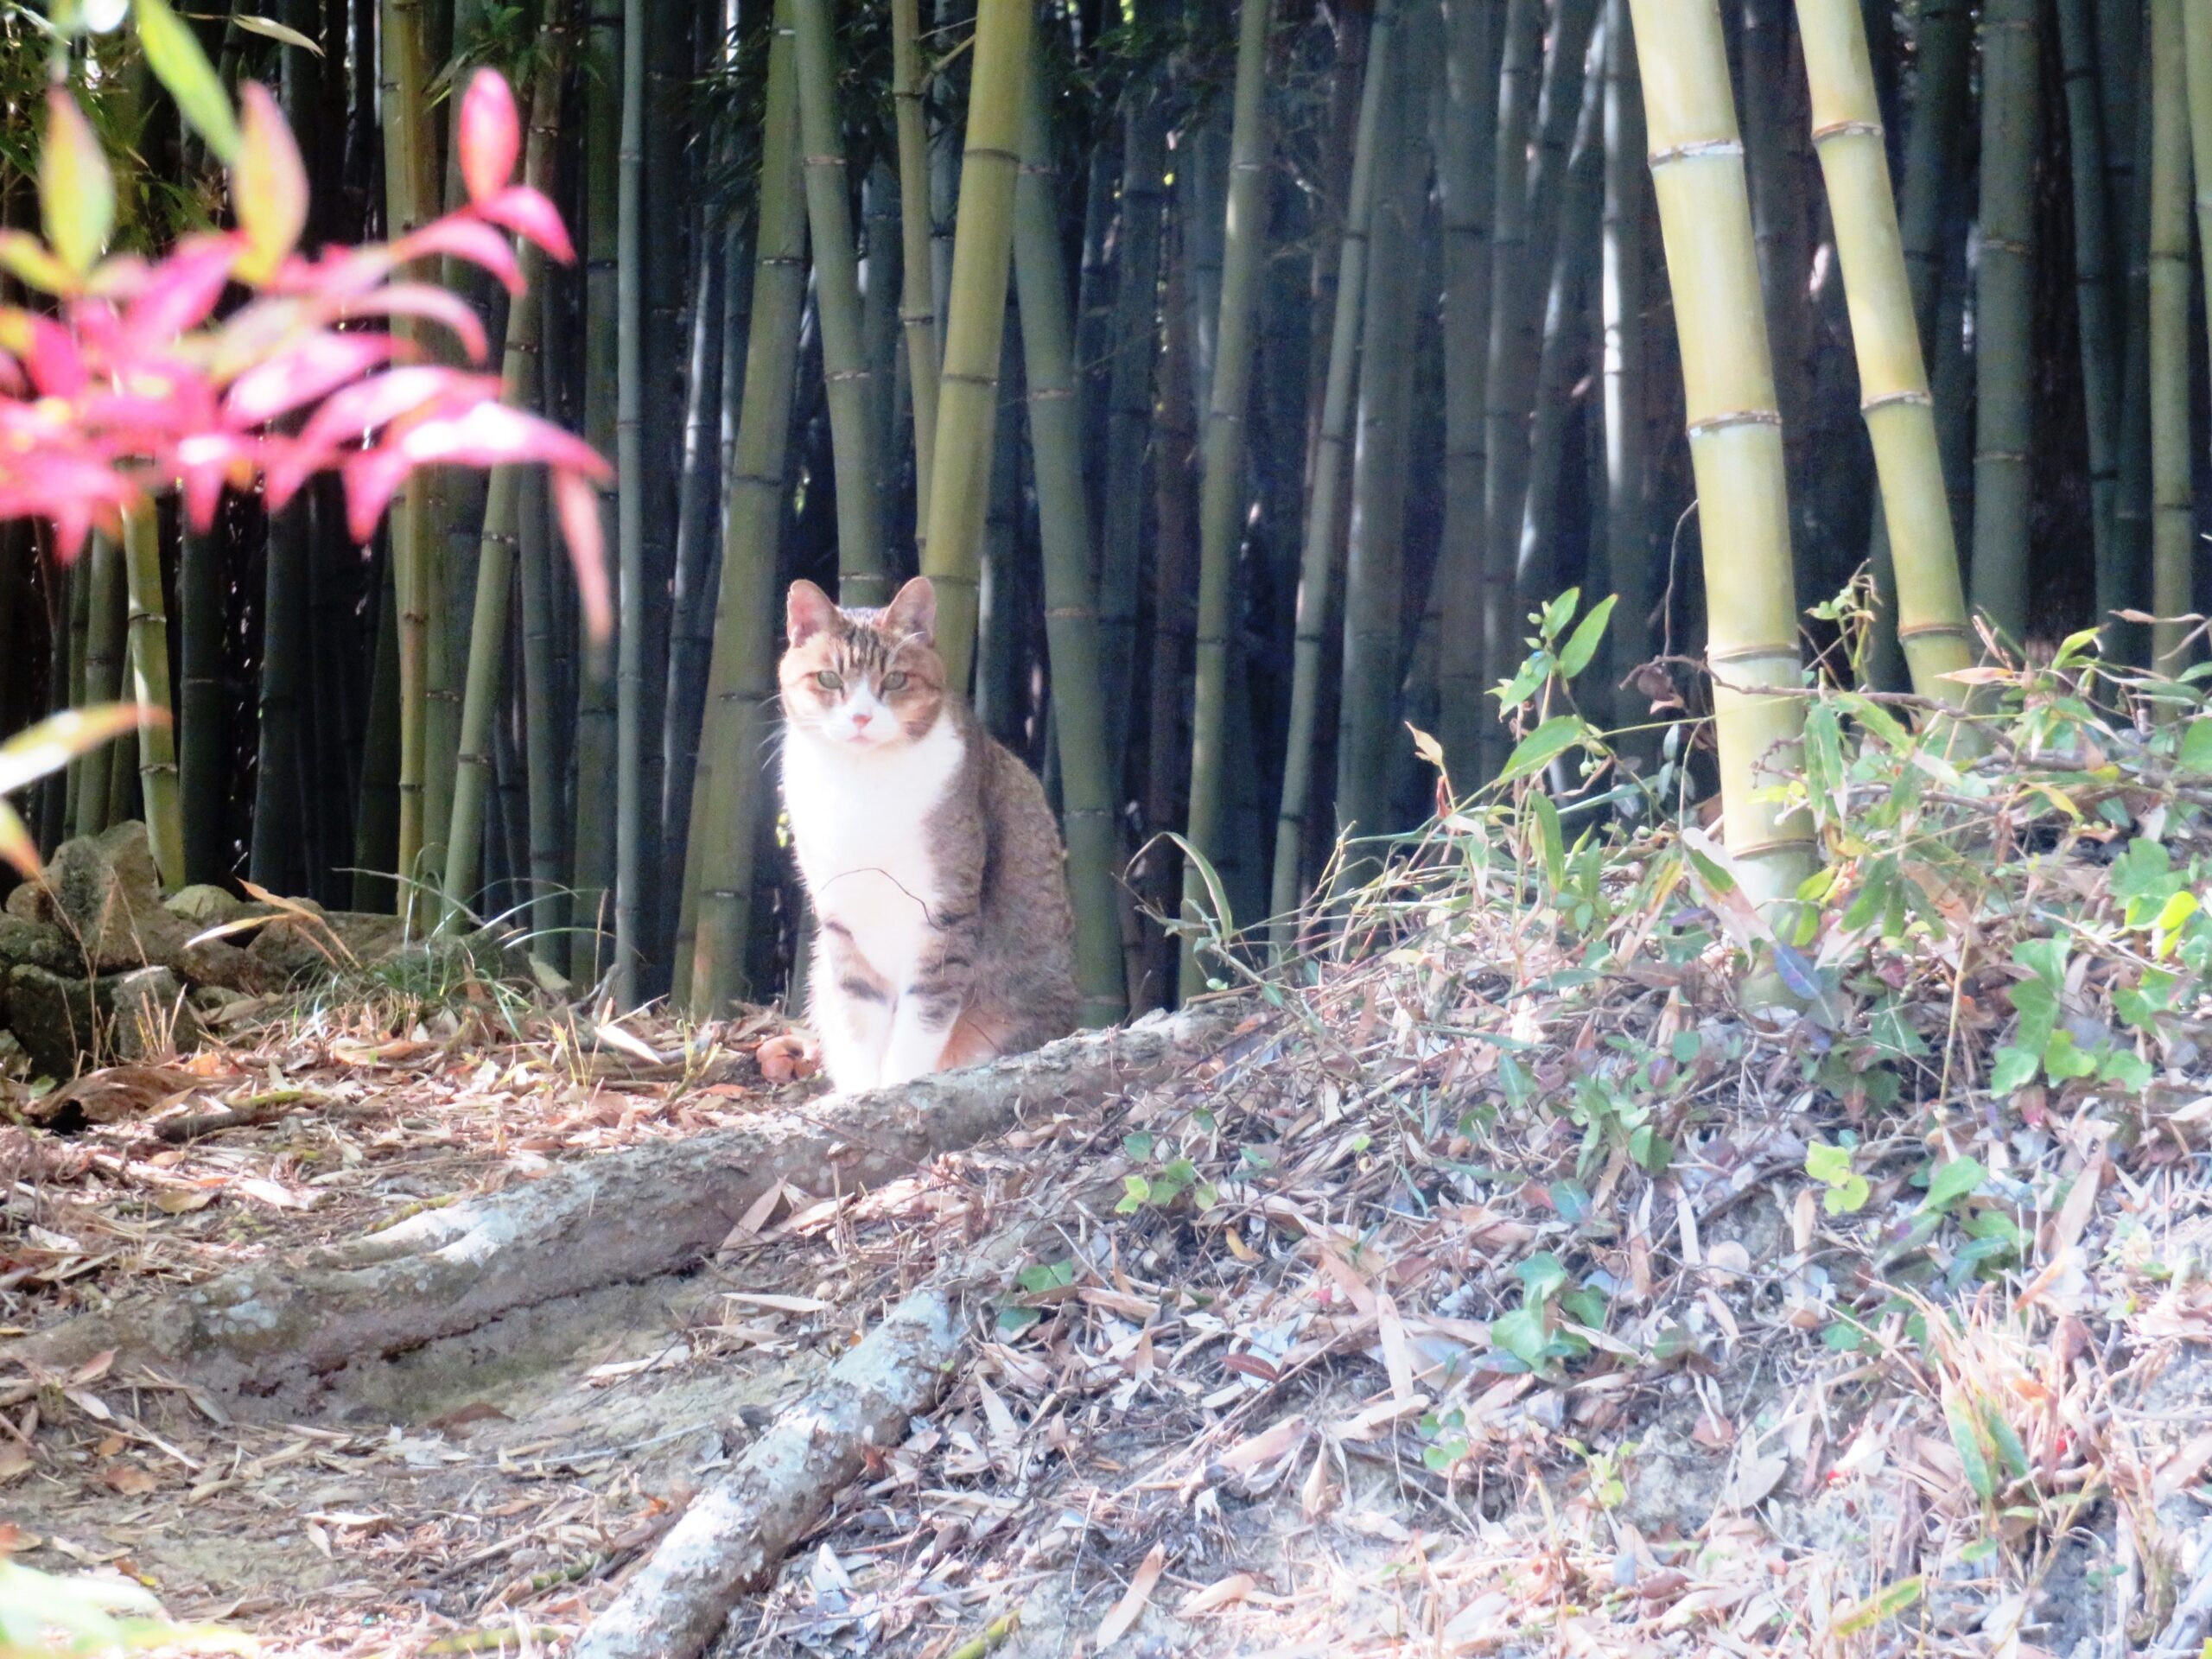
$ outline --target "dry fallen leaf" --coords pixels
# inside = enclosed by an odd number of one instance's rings
[[[1103,1651],[1124,1636],[1146,1607],[1153,1591],[1164,1570],[1166,1560],[1164,1546],[1156,1543],[1142,1560],[1122,1598],[1102,1621],[1095,1637],[1095,1648]]]
[[[1192,1593],[1177,1607],[1178,1617],[1187,1619],[1198,1617],[1245,1599],[1257,1587],[1257,1581],[1250,1574],[1240,1572],[1230,1574]]]

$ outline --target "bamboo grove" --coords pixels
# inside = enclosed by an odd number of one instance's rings
[[[58,708],[136,695],[175,717],[76,763],[30,804],[41,845],[143,816],[168,881],[251,881],[338,906],[517,918],[579,985],[710,1013],[786,989],[806,920],[776,825],[774,668],[784,587],[803,575],[870,606],[918,569],[938,582],[943,648],[986,724],[1041,772],[1065,825],[1087,1017],[1100,1023],[1192,991],[1216,970],[1159,924],[1180,911],[1284,918],[1338,865],[1340,837],[1407,831],[1436,809],[1438,755],[1461,796],[1497,775],[1527,730],[1496,695],[1529,655],[1532,614],[1567,589],[1618,600],[1574,697],[1636,765],[1726,790],[1727,843],[1761,898],[1786,896],[1810,866],[1807,829],[1776,802],[1808,664],[1953,704],[1974,660],[2098,626],[2114,657],[2183,668],[2207,608],[2198,504],[2212,494],[2202,247],[2212,229],[2212,7],[2186,0],[270,0],[192,22],[224,76],[276,87],[311,175],[310,240],[396,233],[457,199],[451,89],[475,63],[502,68],[528,113],[524,177],[559,201],[583,256],[566,270],[531,253],[516,301],[456,262],[439,274],[487,316],[506,398],[582,432],[619,470],[604,507],[619,606],[613,645],[587,639],[542,480],[526,469],[418,476],[365,549],[321,486],[278,513],[236,497],[202,535],[164,504],[64,569],[36,524],[0,524],[0,734]],[[218,208],[212,165],[121,32],[86,36],[67,66],[122,179],[124,232],[155,247]],[[22,10],[1,19],[0,221],[35,223],[35,106],[51,68],[47,39]]]

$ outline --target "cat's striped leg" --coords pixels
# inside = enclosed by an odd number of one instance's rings
[[[823,1065],[838,1091],[849,1093],[874,1088],[889,1080],[883,1076],[886,1050],[893,1033],[894,992],[853,948],[849,934],[836,923],[824,923],[817,931],[810,997],[810,1020],[821,1039]]]
[[[882,1084],[889,1087],[945,1068],[947,1048],[974,989],[973,941],[969,929],[963,927],[952,931],[909,977],[894,1006],[890,1041],[883,1060]]]

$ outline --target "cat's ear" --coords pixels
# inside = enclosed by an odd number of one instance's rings
[[[915,635],[933,647],[937,617],[937,602],[933,587],[928,577],[918,576],[906,582],[883,613],[880,626],[894,640]]]
[[[834,627],[838,613],[836,605],[821,588],[805,579],[793,582],[787,594],[787,639],[794,648],[816,634]]]

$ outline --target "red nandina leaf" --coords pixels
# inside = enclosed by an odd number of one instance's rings
[[[296,245],[306,223],[308,202],[308,183],[296,144],[273,99],[258,83],[247,82],[240,90],[243,139],[231,177],[233,205],[247,247],[236,266],[240,280],[257,285],[273,276]]]
[[[480,207],[499,191],[512,178],[520,147],[519,124],[514,99],[506,81],[495,70],[480,68],[466,91],[460,112],[457,135],[459,165],[470,200]]]
[[[376,289],[346,304],[341,315],[348,320],[373,316],[405,316],[442,323],[457,336],[472,362],[483,362],[488,353],[488,343],[481,320],[474,309],[449,289],[425,283],[396,283]]]
[[[255,365],[232,383],[222,407],[226,423],[238,429],[255,427],[323,397],[391,357],[395,344],[390,335],[378,334],[339,334],[320,330],[280,356]]]
[[[575,570],[581,603],[590,639],[603,642],[613,631],[613,611],[605,565],[603,529],[598,493],[588,480],[578,474],[557,470],[551,476],[552,497]]]
[[[425,226],[393,244],[393,253],[404,262],[439,255],[462,258],[476,264],[498,278],[512,295],[522,293],[524,285],[513,251],[505,237],[486,222],[459,216],[449,216]]]
[[[132,344],[143,349],[168,346],[177,336],[203,323],[221,298],[240,244],[231,236],[205,236],[188,238],[158,266],[146,271],[130,302],[123,326]]]
[[[575,251],[556,208],[543,194],[527,186],[512,186],[476,207],[480,217],[524,238],[539,246],[548,256],[565,264],[575,263]]]
[[[82,392],[90,378],[84,359],[68,330],[51,318],[10,308],[0,308],[0,346],[19,360],[36,392],[41,397],[67,398]]]

